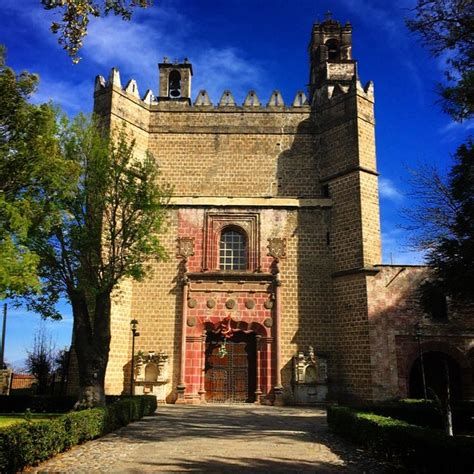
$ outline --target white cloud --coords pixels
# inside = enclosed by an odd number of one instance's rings
[[[460,122],[452,121],[448,123],[439,130],[442,135],[445,135],[459,132],[463,132],[474,129],[474,120],[466,120],[468,121]]]
[[[401,64],[408,72],[418,92],[419,101],[423,103],[424,97],[424,86],[421,74],[417,65],[411,58],[411,53],[412,43],[416,40],[407,34],[407,28],[405,24],[405,18],[413,7],[415,2],[412,0],[399,0],[393,3],[389,2],[383,2],[381,7],[376,1],[370,0],[341,0],[342,4],[351,11],[352,14],[358,17],[360,21],[371,27],[376,25],[378,31],[384,30],[388,37],[388,44],[397,56]]]
[[[35,103],[43,103],[51,101],[65,111],[71,115],[76,115],[78,112],[92,109],[93,81],[83,81],[77,84],[42,77],[39,83],[39,87],[31,100]]]
[[[383,249],[382,261],[384,264],[407,265],[415,265],[424,264],[424,256],[422,252],[416,251],[410,248],[405,231],[399,228],[393,228],[393,225],[390,225],[391,229],[386,232],[382,232],[382,251]]]
[[[399,191],[391,180],[387,178],[379,178],[379,193],[381,197],[387,199],[391,200],[395,202],[401,202],[404,198],[403,194]]]
[[[193,27],[191,23],[178,14],[165,9],[147,17],[144,13],[140,15],[140,21],[125,22],[115,17],[105,18],[92,22],[85,42],[83,56],[108,69],[101,74],[106,75],[112,66],[121,69],[122,85],[126,83],[131,76],[137,80],[139,89],[142,94],[149,88],[157,92],[157,64],[165,55],[171,60],[188,58],[193,65],[194,76],[193,97],[197,95],[198,90],[206,89],[214,103],[218,101],[224,90],[229,89],[242,101],[248,89],[257,89],[265,83],[265,74],[263,66],[247,59],[243,52],[232,46],[217,47],[192,38]]]

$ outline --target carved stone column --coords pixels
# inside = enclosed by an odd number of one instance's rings
[[[256,381],[255,400],[255,404],[261,404],[261,398],[262,394],[261,385],[261,343],[262,335],[255,335],[256,341]]]
[[[273,405],[280,406],[284,405],[283,398],[283,388],[281,380],[281,317],[280,292],[281,284],[278,278],[275,283],[275,336],[274,340],[275,352],[275,380],[274,393],[275,397]]]
[[[286,257],[286,239],[282,238],[269,238],[268,255],[273,257],[274,259],[273,265],[275,278],[274,282],[275,294],[274,314],[275,326],[274,336],[275,358],[275,378],[274,393],[275,397],[274,402],[275,405],[283,405],[283,387],[281,381],[281,284],[279,264],[281,258]]]
[[[186,338],[187,326],[186,322],[187,318],[187,302],[189,290],[189,282],[186,276],[183,280],[182,309],[182,314],[181,337],[180,366],[180,370],[179,383],[177,387],[178,396],[176,404],[185,403],[185,394],[186,386],[185,382],[186,360]]]
[[[269,401],[270,394],[272,386],[272,347],[273,337],[263,337],[262,340],[262,344],[265,344],[265,372],[266,374],[263,386],[266,400]]]
[[[179,237],[177,240],[177,256],[182,258],[182,269],[183,275],[182,280],[183,284],[182,303],[182,314],[181,337],[180,365],[179,382],[177,387],[178,397],[175,403],[185,403],[185,396],[186,386],[185,382],[186,360],[186,343],[187,321],[187,303],[189,292],[189,280],[187,275],[188,269],[188,258],[194,255],[194,238],[186,237]]]
[[[201,381],[200,388],[199,393],[198,391],[202,403],[205,403],[205,392],[206,394],[205,387],[205,371],[206,349],[206,343],[207,333],[205,332],[204,331],[201,337],[201,353],[202,351],[201,359]]]

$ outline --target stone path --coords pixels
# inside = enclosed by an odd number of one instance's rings
[[[336,436],[328,432],[323,410],[310,408],[264,407],[250,405],[234,406],[209,406],[201,407],[168,405],[159,407],[156,414],[123,428],[100,439],[86,443],[56,457],[29,471],[37,473],[56,472],[79,473],[97,473],[192,472],[227,473],[287,473],[316,472],[385,473],[389,470],[382,464],[374,460],[363,451],[343,442]]]

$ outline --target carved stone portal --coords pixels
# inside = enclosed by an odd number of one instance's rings
[[[169,356],[162,352],[157,354],[153,351],[143,352],[140,351],[135,358],[135,368],[134,395],[148,394],[157,396],[157,403],[166,403],[166,386],[169,382]]]
[[[315,354],[313,347],[309,346],[306,352],[299,352],[297,356],[293,357],[294,393],[296,404],[300,404],[309,405],[319,403],[325,401],[327,396],[327,360],[324,356]]]

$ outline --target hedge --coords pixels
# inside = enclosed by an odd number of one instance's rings
[[[0,395],[0,413],[24,413],[27,409],[34,413],[65,413],[74,409],[74,406],[77,401],[77,396],[62,396],[40,395],[34,395],[29,394],[25,395]],[[106,403],[109,404],[121,399],[124,396],[116,395],[106,395]]]
[[[400,462],[412,472],[468,473],[472,474],[474,467],[474,439],[464,436],[447,437],[443,432],[408,424],[407,422],[369,413],[357,411],[346,407],[333,406],[327,409],[327,418],[329,426],[334,432],[346,438],[362,445],[388,460]]]
[[[28,395],[2,395],[0,398],[0,413],[23,413],[28,409],[34,413],[65,413],[72,410],[77,400],[77,397],[65,396],[50,396]]]
[[[358,410],[405,421],[410,424],[438,429],[443,429],[443,419],[436,403],[432,400],[403,399],[398,401],[378,403],[366,406],[357,407]],[[454,432],[461,431],[470,431],[474,432],[474,403],[470,402],[456,402],[452,407],[452,412]]]
[[[102,408],[97,408],[69,413],[51,420],[32,423],[21,423],[0,429],[0,472],[17,472],[27,466],[34,465],[76,445],[101,436],[120,427],[155,412],[157,405],[155,396],[135,396],[121,399]]]

